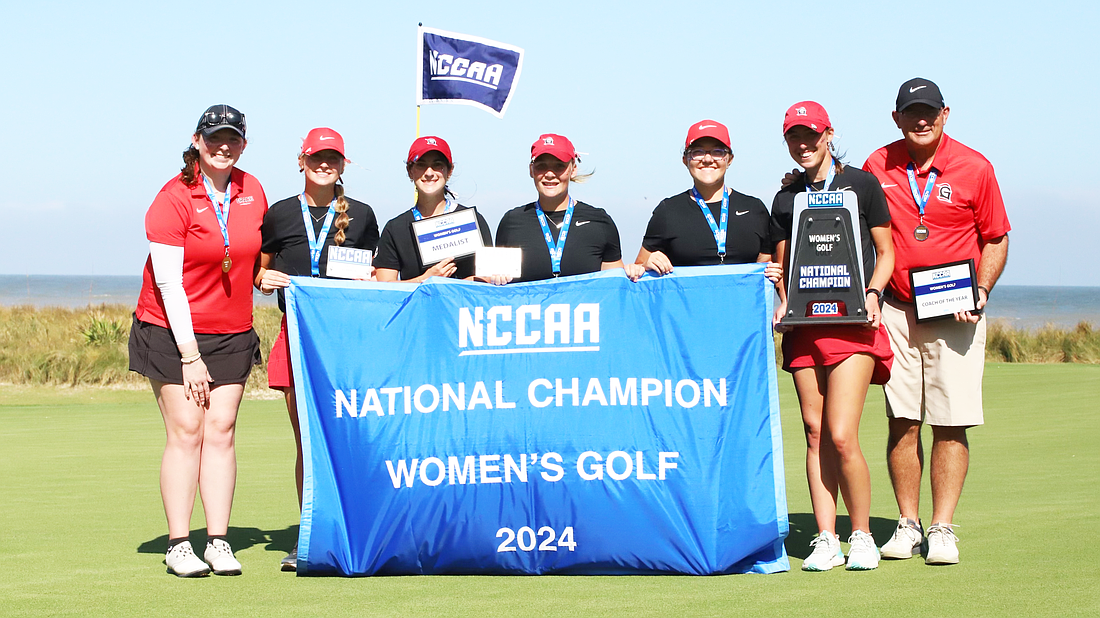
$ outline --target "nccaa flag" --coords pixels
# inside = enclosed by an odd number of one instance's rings
[[[473,105],[502,118],[519,79],[522,66],[523,50],[517,47],[477,37],[421,27],[418,33],[417,105],[443,103]]]

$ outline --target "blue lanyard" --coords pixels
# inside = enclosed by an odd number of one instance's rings
[[[324,243],[327,239],[328,233],[335,214],[335,208],[336,198],[334,197],[328,208],[320,233],[316,235],[306,199],[304,193],[299,195],[303,219],[308,239],[311,263],[311,274],[315,277],[319,277],[319,261]]]
[[[937,177],[937,172],[934,167],[930,172],[923,195],[920,192],[917,184],[914,165],[911,162],[907,164],[907,173],[912,194],[918,207],[921,220],[923,221],[924,213]]]
[[[219,205],[215,197],[214,190],[209,180],[203,175],[203,181],[208,197],[211,202],[218,221],[227,256],[229,251],[229,236],[227,228],[227,222],[230,210],[230,203],[231,183],[228,185],[223,197],[223,204]]]
[[[823,188],[823,191],[829,191],[829,188],[833,181],[835,173],[835,165],[831,158],[830,159],[829,167]],[[806,186],[806,192],[810,193],[814,192],[811,184],[807,183]]]
[[[555,243],[547,223],[546,216],[538,202],[535,203],[536,214],[544,235],[551,259],[553,276],[558,277],[561,271],[561,260],[573,213],[576,202],[571,196],[561,225],[557,243]]]
[[[723,186],[721,214],[720,215],[720,224],[716,223],[709,207],[698,192],[694,186],[691,190],[691,194],[701,209],[711,229],[715,239],[718,251],[719,260],[724,263],[724,258],[726,254],[726,241],[728,221],[728,213],[729,193],[727,188]]]
[[[451,198],[445,198],[445,207],[444,214],[452,212],[456,209],[456,205]],[[412,213],[415,221],[419,221],[425,219],[416,206],[412,207]]]

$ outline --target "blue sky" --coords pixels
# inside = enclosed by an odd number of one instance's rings
[[[197,118],[208,105],[229,102],[248,117],[249,145],[239,165],[259,178],[272,202],[302,191],[295,161],[301,138],[314,126],[329,126],[343,133],[353,165],[344,173],[348,194],[372,205],[383,223],[411,205],[412,191],[402,161],[415,132],[416,23],[510,43],[527,51],[519,87],[503,120],[465,106],[424,106],[421,132],[445,136],[454,150],[456,173],[451,183],[461,202],[477,206],[494,227],[503,212],[536,196],[526,168],[530,144],[544,131],[565,134],[584,153],[582,169],[596,174],[572,195],[608,210],[619,226],[625,258],[633,259],[653,206],[691,184],[678,156],[689,124],[707,117],[729,125],[736,154],[727,182],[770,205],[781,175],[793,166],[780,136],[783,111],[794,101],[814,98],[828,109],[850,163],[858,165],[876,148],[901,137],[889,116],[899,84],[916,75],[936,80],[952,110],[946,131],[993,161],[1013,224],[1009,262],[1002,284],[1100,286],[1098,175],[1090,159],[1076,161],[1079,148],[1096,148],[1090,139],[1100,93],[1093,43],[1100,12],[1095,3],[967,2],[921,5],[871,2],[759,3],[397,3],[379,11],[374,3],[87,3],[41,2],[6,6],[0,115],[7,123],[0,163],[4,191],[0,198],[0,274],[139,274],[147,252],[142,216],[159,188],[176,172]]]

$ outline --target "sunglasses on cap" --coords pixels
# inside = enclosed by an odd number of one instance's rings
[[[200,118],[196,128],[196,132],[208,136],[220,129],[225,128],[232,129],[244,137],[246,129],[245,115],[229,105],[214,105],[207,109]]]

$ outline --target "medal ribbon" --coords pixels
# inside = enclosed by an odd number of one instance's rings
[[[548,247],[552,263],[552,272],[555,277],[559,276],[561,269],[561,260],[572,217],[576,201],[570,197],[564,218],[561,225],[557,243],[555,243],[546,220],[546,215],[537,201],[535,205],[536,214],[543,232],[545,241]]]
[[[304,193],[299,196],[309,246],[312,276],[316,277],[320,276],[319,269],[319,261],[322,249],[327,237],[330,227],[335,215],[336,198],[334,197],[328,208],[320,233],[316,235],[307,202]]]
[[[444,215],[454,211],[457,205],[456,206],[455,202],[449,197],[445,199],[445,206]],[[415,221],[421,221],[424,217],[415,205],[412,209],[412,213]]]
[[[825,181],[822,191],[828,191],[831,184],[832,184],[835,174],[835,166],[832,160],[830,159],[829,167]],[[806,186],[806,192],[809,193],[815,192],[809,182]]]
[[[724,263],[724,258],[726,254],[726,241],[728,222],[728,211],[729,195],[728,188],[723,187],[722,202],[720,217],[720,223],[716,223],[709,207],[694,186],[691,190],[692,196],[701,209],[713,233],[716,243],[720,260]]]
[[[929,174],[925,189],[922,196],[917,184],[914,164],[911,162],[907,164],[907,173],[912,195],[918,207],[921,224],[923,226],[923,219],[926,206],[928,202],[937,177],[937,171],[933,167]]]
[[[219,205],[212,185],[207,177],[203,176],[203,181],[208,197],[211,202],[218,221],[225,248],[225,255],[228,256],[229,252],[229,236],[227,228],[227,222],[230,210],[230,202],[231,184],[228,185],[223,197],[223,204]]]

